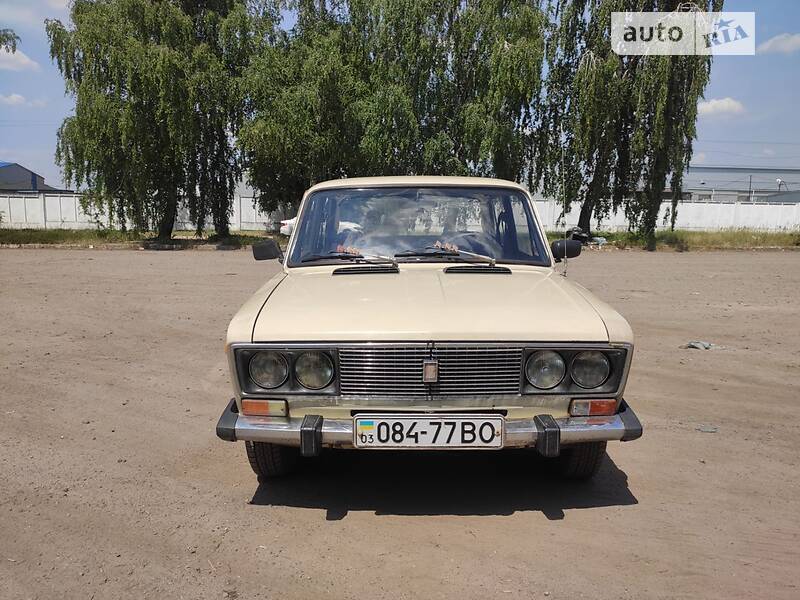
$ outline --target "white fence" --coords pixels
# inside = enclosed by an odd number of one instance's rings
[[[741,200],[740,196],[731,195],[726,197],[718,197],[717,201],[685,201],[679,204],[676,228],[694,230],[711,230],[741,228],[764,230],[800,230],[800,203],[765,202],[760,198]],[[107,226],[107,222],[99,223],[81,209],[79,194],[35,193],[0,194],[1,228],[44,228],[79,229]],[[231,230],[258,230],[274,226],[276,219],[284,217],[264,213],[256,209],[252,197],[242,195],[234,197]],[[535,202],[546,230],[557,230],[563,227],[560,204],[553,200],[537,198]],[[598,223],[594,221],[594,228],[604,230],[626,230],[628,226],[623,212],[619,211]],[[188,211],[182,210],[178,215],[176,230],[193,230],[194,226],[189,220]],[[668,226],[670,203],[666,202],[662,205],[658,223],[659,227]],[[567,217],[567,225],[572,226],[577,223],[580,207],[575,203]]]
[[[84,212],[80,203],[80,195],[72,193],[63,194],[55,193],[0,193],[0,227],[7,228],[59,229],[88,229],[108,226],[108,221],[105,217],[99,222],[91,215]],[[274,226],[275,220],[284,217],[273,214],[263,213],[255,207],[253,197],[237,196],[233,202],[233,213],[231,219],[231,230],[263,230],[267,225]],[[194,230],[194,225],[189,219],[188,210],[182,208],[177,215],[175,230]]]
[[[676,229],[707,231],[744,228],[749,229],[771,231],[800,229],[800,203],[782,203],[758,201],[732,201],[703,201],[693,200],[680,202],[677,209]],[[540,217],[547,231],[563,229],[563,223],[561,219],[562,207],[560,203],[553,200],[536,199],[536,204]],[[628,229],[628,224],[623,211],[621,210],[600,221],[593,219],[593,229],[608,231],[623,231]],[[661,207],[657,224],[659,228],[669,228],[670,222],[671,202],[664,202]],[[567,223],[570,227],[577,224],[581,206],[574,204],[567,216]]]

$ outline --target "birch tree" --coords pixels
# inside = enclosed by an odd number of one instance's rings
[[[52,56],[65,79],[66,92],[75,98],[75,112],[59,128],[56,156],[67,181],[89,189],[88,202],[109,213],[119,227],[157,231],[159,239],[170,239],[179,207],[186,204],[200,234],[209,218],[219,235],[227,235],[232,196],[241,168],[234,140],[243,113],[238,79],[249,55],[247,47],[251,39],[250,17],[242,0],[219,0],[215,2],[162,0],[76,0],[71,6],[71,28],[54,19],[46,22]]]

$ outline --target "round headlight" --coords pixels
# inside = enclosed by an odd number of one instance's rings
[[[584,351],[576,355],[572,361],[570,371],[572,379],[582,388],[595,388],[600,386],[607,380],[610,373],[610,365],[608,359],[602,352],[596,351]]]
[[[529,357],[526,363],[526,376],[529,382],[534,386],[540,389],[550,389],[555,387],[563,380],[566,370],[564,361],[558,353],[550,350],[536,352]]]
[[[259,351],[252,356],[249,363],[249,370],[250,376],[255,383],[261,387],[267,389],[272,389],[280,386],[288,379],[288,364],[286,359],[282,354],[272,351]]]
[[[295,376],[298,382],[304,387],[308,389],[317,390],[324,388],[330,384],[334,375],[334,369],[333,364],[328,355],[322,352],[313,351],[301,354],[295,362],[294,367]]]

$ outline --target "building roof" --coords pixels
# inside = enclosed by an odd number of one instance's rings
[[[49,192],[67,192],[71,193],[73,191],[63,188],[57,188],[46,184],[43,176],[16,162],[0,161],[0,190],[24,193]]]

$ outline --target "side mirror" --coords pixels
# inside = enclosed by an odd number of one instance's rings
[[[556,262],[560,262],[563,258],[574,258],[580,256],[582,245],[580,241],[568,239],[559,239],[551,242],[551,250]]]
[[[259,243],[253,244],[252,249],[254,259],[260,261],[260,260],[283,259],[283,253],[275,240],[271,239],[268,239]]]

